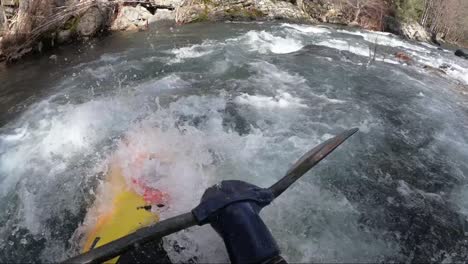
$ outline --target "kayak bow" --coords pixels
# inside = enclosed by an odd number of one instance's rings
[[[150,241],[155,240],[198,224],[192,212],[188,212],[159,222],[151,226],[142,228],[130,234],[82,254],[64,261],[64,263],[99,263],[113,258],[133,248],[139,244],[143,244]],[[355,128],[341,133],[334,137],[317,146],[302,156],[292,167],[283,178],[268,188],[276,199],[281,194],[290,186],[304,175],[308,171],[326,157],[345,141],[359,130]]]

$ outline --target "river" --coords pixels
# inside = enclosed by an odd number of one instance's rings
[[[279,23],[202,23],[177,27],[169,25],[152,26],[147,32],[118,33],[80,45],[60,47],[47,55],[29,59],[0,72],[0,262],[47,262],[63,260],[77,252],[86,212],[94,200],[110,157],[117,152],[131,160],[139,153],[117,149],[123,138],[132,139],[140,150],[158,152],[170,161],[164,162],[147,160],[135,176],[170,194],[170,207],[160,212],[163,219],[189,210],[197,204],[204,189],[224,179],[239,179],[266,187],[282,176],[293,162],[313,146],[348,128],[357,127],[361,130],[261,214],[276,237],[285,258],[291,262],[462,262],[468,258],[468,92],[468,63],[454,56],[452,52],[431,46],[404,41],[392,35],[343,28]],[[165,238],[164,246],[173,262],[222,262],[228,260],[223,244],[211,227],[193,228]],[[419,64],[408,65],[399,63],[393,54],[402,50]],[[447,75],[421,65],[437,68],[445,64]]]

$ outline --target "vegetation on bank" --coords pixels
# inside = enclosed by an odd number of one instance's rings
[[[210,20],[288,19],[295,21],[322,22],[358,26],[372,30],[387,31],[418,40],[435,42],[446,41],[468,46],[468,0],[261,0],[144,0],[139,0],[142,5],[162,2],[172,4],[175,9],[175,21],[182,24]],[[111,28],[110,24],[117,18],[122,5],[126,4],[126,0],[0,0],[0,60],[14,60],[33,50],[41,50],[44,42],[52,46],[72,37],[77,38],[88,38],[103,30]],[[415,37],[420,35],[421,30],[424,37]]]
[[[370,29],[379,30],[394,31],[388,21],[395,21],[398,23],[418,23],[423,26],[434,39],[443,40],[461,45],[468,46],[468,1],[464,0],[330,0],[330,2],[337,6],[343,11],[350,21],[354,23]]]

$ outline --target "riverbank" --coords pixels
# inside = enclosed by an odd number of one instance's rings
[[[133,1],[111,1],[107,0],[95,1],[79,1],[75,0],[59,1],[42,0],[31,3],[24,1],[7,3],[2,1],[3,23],[3,32],[0,37],[0,61],[13,62],[30,53],[38,52],[75,41],[87,41],[91,38],[110,31],[138,31],[147,30],[149,26],[163,20],[172,21],[180,25],[205,21],[248,20],[282,20],[306,23],[326,23],[352,26],[377,31],[387,31],[411,39],[424,42],[438,42],[423,27],[416,23],[400,23],[395,17],[387,16],[383,19],[364,13],[360,15],[353,14],[343,6],[326,1],[225,0],[155,0]]]
[[[205,188],[224,180],[245,180],[261,186],[269,186],[280,177],[295,159],[313,146],[348,127],[359,127],[361,132],[347,144],[347,151],[336,152],[314,172],[262,215],[278,242],[285,258],[292,263],[315,263],[460,262],[468,258],[463,230],[468,213],[466,179],[468,111],[467,94],[453,89],[454,79],[467,77],[468,62],[429,45],[403,41],[393,35],[336,27],[277,22],[254,23],[234,22],[211,23],[201,22],[178,27],[158,24],[143,32],[118,32],[83,43],[61,46],[21,61],[1,72],[0,151],[1,207],[0,214],[0,263],[27,263],[32,259],[42,263],[58,263],[78,253],[80,233],[87,210],[91,207],[110,159],[123,139],[135,140],[145,153],[160,153],[176,162],[170,163],[146,160],[136,175],[129,166],[128,177],[136,177],[170,194],[171,201],[161,216],[168,217],[188,211],[197,204]],[[208,225],[167,237],[164,246],[173,262],[224,263],[228,260],[222,241]],[[420,67],[398,63],[392,57],[398,50],[410,54],[417,63],[438,66],[444,64],[453,65],[446,76],[432,74]],[[375,62],[369,63],[369,53],[376,37],[379,44]],[[140,160],[139,152],[120,153],[130,160]],[[48,59],[54,53],[57,61]]]

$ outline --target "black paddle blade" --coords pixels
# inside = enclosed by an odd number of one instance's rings
[[[332,138],[317,146],[302,156],[291,168],[284,177],[270,187],[269,189],[273,194],[275,198],[282,194],[285,190],[289,187],[307,172],[332,152],[345,141],[359,130],[358,128],[353,128],[338,135]]]

